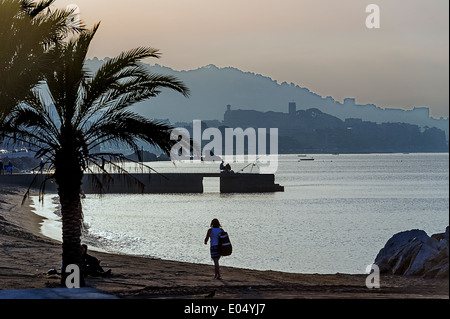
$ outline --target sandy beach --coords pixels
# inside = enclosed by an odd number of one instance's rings
[[[108,278],[87,278],[86,285],[116,296],[122,299],[204,299],[209,294],[215,290],[215,299],[408,299],[416,298],[423,299],[449,299],[449,280],[426,279],[411,277],[381,275],[380,289],[368,289],[365,284],[366,275],[334,274],[295,274],[270,271],[260,271],[226,267],[222,267],[222,280],[215,280],[213,264],[209,265],[194,264],[114,254],[90,252],[101,261],[101,265],[106,269],[112,269],[113,276]],[[31,212],[29,200],[21,205],[25,189],[18,187],[0,186],[0,290],[61,287],[59,277],[46,275],[49,269],[59,269],[61,261],[61,244],[40,234],[40,217]]]

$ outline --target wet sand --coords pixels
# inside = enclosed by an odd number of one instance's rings
[[[124,299],[205,299],[211,292],[215,292],[214,299],[410,299],[414,298],[427,299],[449,299],[449,280],[426,279],[411,277],[381,275],[379,289],[368,289],[365,284],[366,275],[340,274],[295,274],[270,271],[249,270],[230,267],[221,267],[223,280],[214,280],[214,264],[208,265],[186,263],[126,255],[90,252],[101,261],[101,265],[106,269],[112,269],[113,276],[108,278],[86,278],[86,285],[100,290]],[[0,186],[0,290],[12,289],[47,288],[61,287],[59,277],[46,275],[49,269],[59,269],[61,262],[61,244],[41,235],[39,222],[43,220],[31,211],[29,199],[21,206],[22,199],[25,189],[18,187]]]

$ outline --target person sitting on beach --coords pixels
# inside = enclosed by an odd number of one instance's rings
[[[221,256],[220,254],[219,243],[219,237],[223,230],[218,219],[213,219],[211,222],[210,229],[208,230],[204,241],[205,246],[210,238],[210,250],[211,258],[213,259],[215,267],[215,274],[214,279],[221,279],[220,271],[219,260]]]
[[[87,253],[87,246],[88,245],[85,244],[81,245],[82,259],[82,264],[84,271],[84,276],[102,277],[106,277],[111,275],[111,269],[105,272],[103,268],[100,265],[100,261],[96,258],[88,254]]]

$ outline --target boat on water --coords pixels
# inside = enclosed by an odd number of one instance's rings
[[[313,157],[309,157],[305,154],[300,154],[297,156],[301,159],[298,160],[298,162],[305,161],[314,161],[314,158]]]

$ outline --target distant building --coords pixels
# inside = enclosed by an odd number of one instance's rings
[[[345,98],[344,100],[344,104],[346,104],[355,105],[356,103],[356,99],[354,98]]]
[[[290,102],[289,105],[289,115],[294,116],[295,116],[297,108],[296,110],[296,103],[294,102]]]

